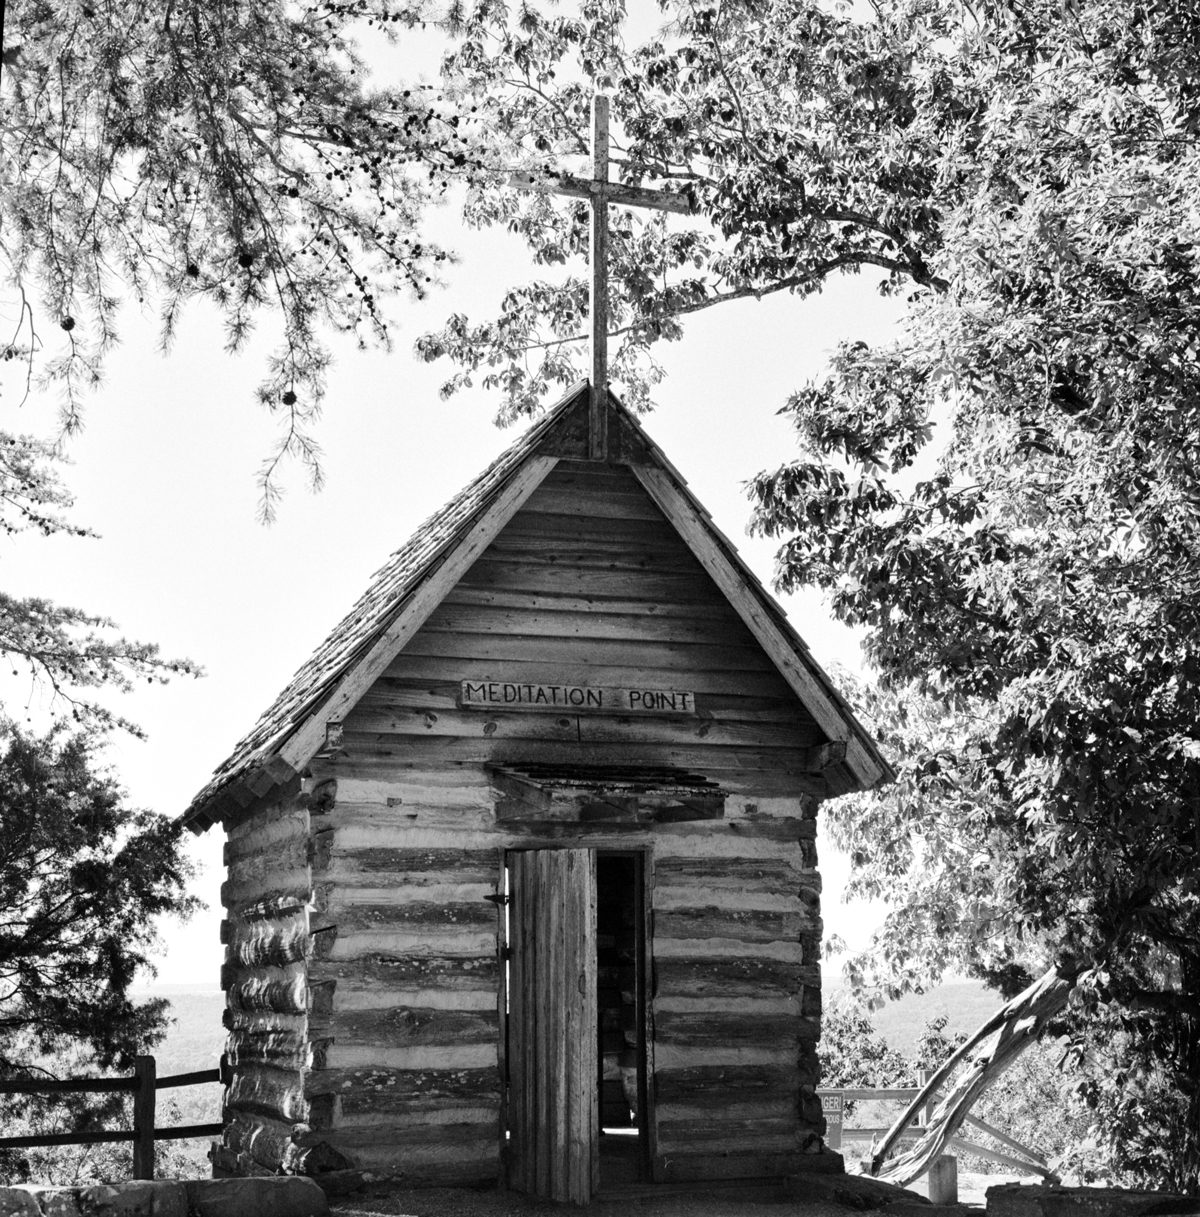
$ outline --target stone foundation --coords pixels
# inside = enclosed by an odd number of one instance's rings
[[[117,1184],[65,1188],[32,1186],[0,1187],[0,1217],[326,1217],[329,1210],[324,1192],[311,1180],[294,1177],[244,1179],[133,1181]]]
[[[1150,1192],[1098,1187],[1067,1187],[1052,1185],[1004,1184],[989,1188],[986,1193],[987,1217],[1156,1217],[1168,1214],[1200,1214],[1200,1197],[1190,1197],[1164,1192]]]

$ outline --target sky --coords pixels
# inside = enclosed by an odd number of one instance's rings
[[[256,471],[271,449],[274,425],[253,395],[275,337],[270,317],[244,353],[228,354],[219,318],[201,306],[186,313],[171,351],[161,352],[155,318],[126,305],[103,385],[86,403],[85,429],[67,442],[64,477],[76,500],[72,519],[99,532],[99,540],[27,535],[0,539],[6,592],[44,596],[112,617],[126,636],[157,642],[165,655],[190,657],[206,675],[138,689],[113,705],[144,728],[146,741],[116,736],[105,753],[133,802],[175,817],[359,594],[386,556],[520,433],[492,425],[499,397],[477,389],[442,402],[437,391],[450,366],[421,363],[412,351],[415,338],[456,310],[482,318],[507,287],[533,273],[522,247],[506,234],[463,232],[449,208],[436,221],[439,236],[463,255],[424,305],[395,303],[395,350],[389,354],[337,343],[323,418],[317,426],[326,480],[323,491],[311,494],[298,467],[284,474],[288,491],[271,526],[258,523]],[[683,341],[659,349],[667,374],[645,426],[761,580],[770,584],[775,543],[745,536],[750,510],[743,483],[797,454],[786,420],[776,413],[842,340],[884,341],[893,332],[901,305],[879,296],[871,277],[846,277],[805,302],[786,296],[736,302],[686,319]],[[157,982],[215,986],[223,953],[218,940],[221,833],[212,829],[189,847],[199,869],[195,889],[209,907],[186,926],[166,924]],[[817,594],[780,598],[819,662],[860,665],[857,638],[830,620]],[[21,406],[20,368],[0,364],[0,427],[49,437],[57,433],[58,392],[38,392]],[[836,903],[846,867],[824,848],[825,928],[860,946],[878,914]],[[8,712],[40,714],[40,694],[23,686]]]

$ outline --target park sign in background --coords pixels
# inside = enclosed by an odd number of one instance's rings
[[[840,1149],[842,1141],[844,1097],[841,1093],[821,1093],[822,1110],[826,1123],[825,1143],[830,1148],[835,1150]]]
[[[517,710],[563,710],[598,713],[692,715],[696,713],[695,694],[689,691],[586,686],[566,684],[543,684],[519,682],[463,680],[461,684],[460,707]]]

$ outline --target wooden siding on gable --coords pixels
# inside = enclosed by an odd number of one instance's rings
[[[628,469],[562,461],[542,482],[345,719],[344,752],[365,764],[460,767],[514,761],[578,764],[660,765],[706,774],[732,792],[763,788],[823,790],[808,751],[826,739],[706,572]],[[582,713],[562,709],[545,713],[459,706],[463,680],[553,684],[695,692],[696,713],[677,717]]]
[[[697,693],[753,697],[758,645],[770,660],[765,674],[781,677],[805,722],[841,751],[787,772],[821,771],[817,795],[869,788],[894,775],[808,649],[661,452],[610,393],[615,461],[631,463],[598,465],[581,459],[589,389],[581,383],[394,552],[350,611],[330,633],[180,818],[194,831],[272,801],[326,746],[328,725],[341,723],[401,652],[408,652],[397,679],[438,687],[447,659],[504,664],[512,680],[542,683],[535,666],[565,662],[550,644],[565,637],[609,639],[626,644],[630,652],[579,660],[578,681],[601,672],[624,683],[668,678],[679,667],[676,643],[746,648],[756,653],[745,665],[696,669]],[[468,570],[454,604],[511,609],[524,618],[544,607],[551,616],[538,623],[443,618],[444,631],[497,633],[500,646],[512,627],[521,638],[543,637],[548,645],[539,657],[502,650],[469,655],[425,650],[422,627]],[[670,616],[682,613],[681,633],[642,631],[645,620]],[[563,618],[576,611],[605,617],[599,637]],[[773,678],[760,695],[778,703],[781,683]],[[631,635],[619,618],[629,611],[642,620]],[[702,636],[713,625],[731,627],[727,637]],[[739,758],[737,769],[761,768],[753,758]],[[665,660],[648,646],[655,641],[667,643]],[[450,755],[448,764],[474,763],[472,756]]]

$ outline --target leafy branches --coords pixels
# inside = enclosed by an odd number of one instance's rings
[[[694,200],[695,219],[665,222],[614,209],[610,314],[619,339],[612,369],[631,404],[647,406],[659,373],[653,345],[679,338],[683,316],[730,301],[781,292],[810,296],[832,275],[866,269],[884,274],[884,291],[909,290],[947,325],[960,362],[929,362],[943,394],[972,380],[972,344],[1009,343],[1012,375],[1085,414],[1105,404],[1113,345],[1142,343],[1150,333],[1136,316],[1115,340],[1103,314],[1132,284],[1163,317],[1189,310],[1191,237],[1180,231],[1148,257],[1158,211],[1192,196],[1195,97],[1176,45],[1186,45],[1192,17],[1174,7],[1116,22],[1089,7],[1057,29],[1041,10],[888,0],[866,21],[815,4],[665,5],[662,32],[629,46],[622,0],[585,0],[572,12],[486,3],[431,12],[421,2],[284,5],[275,0],[212,5],[176,0],[153,12],[137,0],[76,0],[64,10],[22,0],[10,20],[0,203],[8,277],[22,291],[39,287],[64,345],[45,365],[65,385],[68,427],[116,334],[121,289],[158,306],[168,342],[188,302],[205,297],[225,315],[229,347],[238,349],[264,314],[279,318],[281,339],[259,397],[280,419],[280,440],[261,472],[268,515],[279,459],[296,458],[318,477],[320,453],[314,435],[332,330],[388,344],[387,302],[400,294],[424,298],[449,254],[420,235],[423,216],[454,183],[466,189],[465,223],[508,228],[526,242],[540,279],[509,290],[495,319],[453,318],[418,341],[420,355],[452,362],[446,393],[475,382],[502,393],[502,418],[535,412],[551,390],[572,378],[586,319],[579,266],[586,246],[586,208],[512,190],[510,172],[548,178],[580,168],[592,88],[612,89],[618,171],[626,182],[670,185]],[[368,30],[398,39],[432,24],[447,38],[441,88],[373,87],[353,39]],[[1091,278],[1070,334],[1041,328],[1038,305],[1064,276]],[[1146,361],[1161,380],[1190,383],[1190,339],[1160,327]],[[33,359],[51,327],[24,308],[7,353]],[[1119,257],[1107,260],[1098,244],[1119,233]],[[986,300],[967,296],[984,279],[996,288]]]
[[[95,737],[56,730],[38,738],[5,723],[0,729],[0,834],[5,846],[0,858],[0,1077],[53,1076],[65,1066],[71,1074],[128,1069],[135,1054],[146,1051],[162,1038],[169,1006],[164,1000],[135,1001],[129,993],[138,971],[147,967],[158,945],[156,922],[163,915],[187,916],[197,904],[184,890],[192,871],[181,852],[178,826],[160,816],[126,807],[112,777],[97,768]],[[53,1120],[53,1131],[94,1128],[121,1116],[122,1095],[71,1095],[48,1104],[40,1097],[8,1096],[0,1106],[8,1124]],[[31,1176],[29,1155],[8,1150],[0,1156],[0,1171],[23,1180]]]
[[[127,993],[138,969],[147,965],[156,940],[153,919],[165,913],[186,914],[196,902],[183,894],[189,871],[178,850],[178,827],[161,817],[125,808],[113,779],[94,769],[95,744],[86,736],[55,732],[40,739],[7,727],[0,762],[0,828],[7,846],[0,862],[0,1071],[28,1070],[37,1056],[55,1052],[63,1042],[84,1042],[102,1067],[123,1066],[150,1041],[161,1022],[162,1002],[134,1003]]]
[[[922,89],[917,52],[930,53],[927,28],[899,5],[880,29],[827,13],[818,6],[679,6],[664,33],[629,51],[619,37],[620,3],[584,3],[576,21],[549,16],[526,4],[517,19],[500,7],[481,6],[460,24],[460,43],[446,61],[446,79],[476,102],[481,119],[503,135],[509,157],[542,170],[560,169],[581,151],[591,84],[614,89],[612,108],[621,130],[615,143],[622,178],[630,183],[667,182],[691,195],[701,219],[680,230],[618,210],[610,261],[612,326],[621,338],[614,375],[633,404],[647,406],[656,375],[651,344],[680,337],[679,317],[729,301],[784,291],[803,296],[818,291],[829,275],[865,267],[883,269],[892,281],[946,287],[930,267],[939,243],[932,172],[944,133],[941,115],[922,126],[914,121]],[[425,358],[447,357],[465,369],[446,383],[446,393],[471,383],[471,373],[488,366],[485,385],[504,390],[503,417],[535,411],[551,387],[575,376],[562,347],[581,334],[578,277],[540,284],[534,301],[509,293],[496,320],[475,326],[460,317],[418,344]],[[525,239],[536,262],[554,265],[584,252],[583,210],[549,224],[544,200],[523,201],[495,181],[478,176],[467,214],[473,224],[504,224]],[[545,363],[526,365],[529,351],[552,351]],[[888,157],[888,173],[879,174],[880,156]]]
[[[164,658],[155,645],[127,639],[116,633],[116,625],[107,618],[38,597],[19,597],[0,591],[0,653],[9,664],[12,676],[28,675],[33,683],[49,688],[57,709],[65,705],[74,721],[95,726],[119,726],[140,735],[138,728],[83,692],[104,687],[127,691],[136,680],[164,681],[177,674],[199,675],[199,668],[188,660]],[[27,530],[48,538],[59,536],[90,537],[89,530],[70,523],[64,514],[72,500],[55,473],[56,451],[42,440],[0,432],[0,532],[10,536]]]
[[[294,9],[268,0],[216,5],[177,0],[156,8],[134,0],[77,0],[65,7],[24,0],[8,13],[0,190],[1,251],[8,280],[24,291],[40,290],[48,316],[64,336],[64,348],[48,360],[45,371],[65,387],[64,423],[78,426],[82,392],[98,380],[105,351],[117,340],[117,312],[123,293],[158,304],[164,341],[170,341],[185,306],[198,297],[212,301],[224,315],[229,349],[242,347],[260,314],[273,310],[281,320],[281,343],[258,395],[281,422],[279,453],[297,457],[316,472],[318,451],[308,431],[319,409],[328,357],[321,326],[386,343],[390,337],[383,302],[390,293],[425,295],[447,253],[415,235],[420,215],[445,186],[444,169],[462,160],[457,118],[423,90],[372,89],[346,30],[357,22],[393,33],[421,22],[419,4],[313,4]],[[7,353],[33,359],[41,340],[30,313]],[[268,461],[262,477],[269,488],[274,465]]]
[[[1088,978],[1075,999],[1114,1028],[1130,1078],[1165,1070],[1188,1095],[1185,1186],[1197,1187],[1196,1013],[1200,900],[1195,879],[1200,841],[1200,633],[1200,489],[1195,458],[1200,442],[1194,196],[1200,159],[1192,139],[1196,101],[1157,32],[1195,22],[1174,9],[1155,14],[1081,5],[1070,22],[1037,5],[983,5],[957,44],[957,69],[996,87],[941,157],[938,181],[945,186],[933,264],[947,288],[913,294],[903,335],[886,349],[842,348],[824,379],[799,391],[787,405],[806,455],[753,481],[757,528],[781,539],[780,581],[813,581],[827,589],[836,615],[867,630],[866,651],[884,680],[868,706],[899,763],[900,780],[892,790],[834,808],[830,819],[855,863],[857,891],[887,898],[894,905],[874,951],[854,964],[858,976],[901,992],[957,968],[1014,993],[1044,969]],[[1149,42],[1117,36],[1114,25],[1128,19]]]

